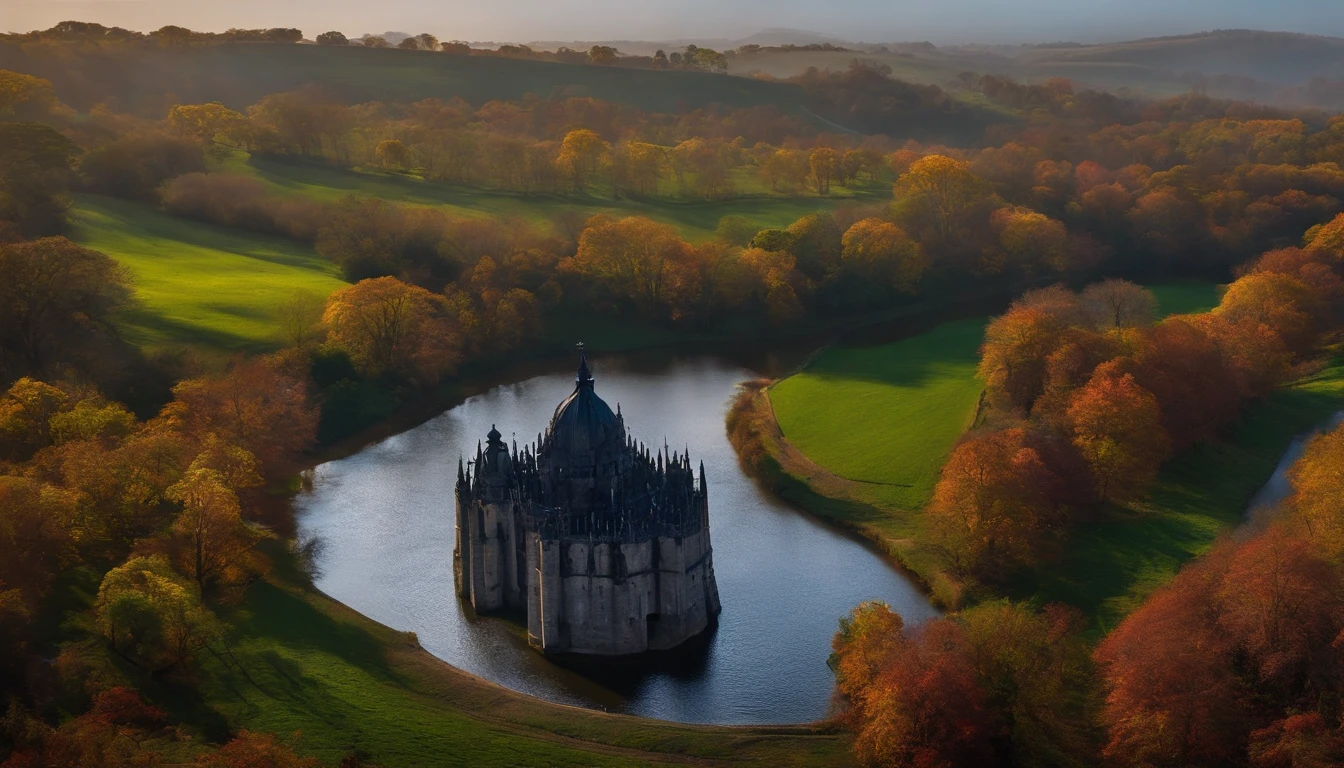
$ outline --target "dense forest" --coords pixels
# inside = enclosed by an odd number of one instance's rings
[[[269,503],[316,452],[423,398],[465,369],[530,353],[546,325],[562,314],[753,339],[986,296],[1019,298],[989,326],[981,357],[987,420],[954,449],[926,514],[942,548],[977,595],[993,595],[1014,574],[1047,562],[1074,524],[1111,500],[1143,496],[1163,460],[1215,435],[1247,406],[1314,366],[1344,320],[1344,117],[1187,95],[1149,102],[1078,88],[1064,79],[1029,85],[985,75],[973,87],[1002,120],[930,86],[912,86],[859,63],[842,72],[810,71],[787,83],[816,114],[773,104],[711,103],[664,111],[583,95],[353,100],[319,83],[277,90],[245,104],[171,102],[156,114],[84,102],[99,84],[0,69],[0,501],[0,765],[312,765],[272,737],[244,732],[207,744],[144,695],[151,680],[191,683],[193,664],[229,653],[223,611],[277,563],[303,565]],[[1340,700],[1344,614],[1339,509],[1344,430],[1314,438],[1292,472],[1295,492],[1280,514],[1195,562],[1093,647],[1071,608],[990,600],[911,629],[882,604],[863,605],[841,623],[833,658],[840,695],[836,721],[854,732],[857,759],[871,765],[1327,766],[1344,761]],[[284,348],[216,365],[135,347],[120,336],[117,319],[136,302],[134,280],[117,260],[74,242],[73,195],[118,197],[184,219],[291,240],[333,264],[348,284],[329,295],[297,295],[275,310]],[[237,169],[254,159],[507,193],[525,201],[719,202],[805,198],[819,209],[780,229],[725,215],[710,238],[692,237],[653,216],[561,213],[524,220],[447,212],[355,193],[332,201],[285,193]],[[203,35],[170,27],[148,35],[73,23],[4,41],[47,63],[114,49],[297,45],[297,29]],[[1153,296],[1127,280],[1194,275],[1228,284],[1214,312],[1156,320]],[[649,78],[720,68],[711,50],[652,57]],[[525,52],[467,52],[421,35],[398,46],[436,55],[509,58]],[[602,68],[607,53],[596,49],[556,61]],[[319,46],[349,47],[327,33]]]

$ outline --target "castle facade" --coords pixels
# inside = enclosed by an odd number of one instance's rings
[[[481,613],[518,611],[526,614],[529,643],[546,654],[622,656],[672,648],[705,631],[721,611],[712,560],[704,463],[696,474],[688,457],[664,449],[653,453],[627,435],[622,413],[612,410],[595,392],[595,383],[580,347],[580,362],[574,391],[558,406],[546,430],[532,446],[509,448],[494,427],[468,466],[459,465],[456,493],[457,532],[454,562],[459,595]]]

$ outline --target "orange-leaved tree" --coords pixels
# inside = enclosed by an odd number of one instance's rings
[[[390,277],[381,277],[363,281],[335,292],[328,298],[323,320],[329,329],[329,343],[349,354],[357,369],[367,376],[401,378],[423,385],[430,385],[455,367],[460,360],[462,339],[448,315],[445,297]]]
[[[1091,468],[1098,500],[1127,499],[1143,494],[1170,451],[1170,443],[1162,426],[1159,407],[1155,397],[1137,383],[1131,374],[1117,372],[1113,364],[1104,364],[1095,371],[1089,383],[1075,393],[1067,411],[1067,419],[1072,427],[1072,441]]]

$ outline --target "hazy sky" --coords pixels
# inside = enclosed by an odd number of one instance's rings
[[[1343,0],[379,0],[0,0],[0,29],[15,31],[45,28],[61,20],[76,19],[149,31],[169,23],[212,32],[232,27],[300,27],[309,37],[332,28],[350,34],[395,30],[413,33],[427,31],[446,39],[520,41],[537,40],[608,39],[739,38],[767,28],[785,27],[811,30],[869,42],[928,39],[937,43],[986,42],[1104,41],[1223,28],[1258,28],[1344,36]]]

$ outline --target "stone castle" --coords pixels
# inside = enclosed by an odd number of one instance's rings
[[[455,568],[459,594],[479,612],[520,611],[526,614],[529,643],[547,654],[629,655],[670,649],[706,630],[721,611],[713,567],[704,466],[700,464],[698,479],[688,457],[664,450],[654,453],[628,436],[620,409],[615,412],[595,393],[594,382],[581,346],[576,388],[556,409],[547,430],[532,446],[508,448],[494,427],[468,466],[459,465],[456,489],[457,525]]]

